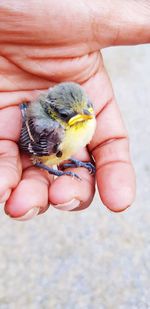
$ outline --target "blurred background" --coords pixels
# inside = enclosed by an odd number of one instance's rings
[[[22,309],[27,308],[42,309],[150,309],[150,303],[150,46],[144,46],[108,48],[103,51],[104,60],[112,81],[118,103],[122,112],[130,137],[131,152],[137,176],[137,191],[136,200],[133,206],[122,213],[112,213],[103,206],[97,195],[90,208],[82,212],[63,212],[49,208],[47,213],[38,217],[32,221],[23,223],[11,220],[4,214],[2,206],[0,212],[0,309]]]

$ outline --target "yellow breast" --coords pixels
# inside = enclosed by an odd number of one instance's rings
[[[63,161],[68,159],[76,153],[82,148],[86,146],[91,140],[95,130],[96,125],[96,121],[94,117],[91,119],[74,124],[76,125],[71,126],[67,126],[65,135],[63,140],[59,147],[62,152],[62,156],[60,158],[56,157],[56,154],[51,155],[48,157],[44,157],[40,158],[42,162],[46,164],[47,165],[57,165],[61,163]]]

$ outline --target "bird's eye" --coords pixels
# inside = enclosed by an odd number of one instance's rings
[[[68,114],[64,112],[60,112],[60,114],[61,118],[66,119],[68,118]]]

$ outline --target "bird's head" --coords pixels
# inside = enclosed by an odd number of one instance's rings
[[[45,101],[45,105],[46,113],[50,115],[52,118],[57,120],[66,125],[72,126],[75,125],[80,122],[85,122],[85,121],[93,118],[94,117],[94,113],[93,109],[92,104],[88,98],[84,90],[79,84],[72,82],[63,82],[53,87],[52,90],[49,90]]]

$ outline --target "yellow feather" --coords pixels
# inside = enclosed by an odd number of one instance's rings
[[[53,165],[57,165],[61,163],[61,162],[70,158],[82,148],[86,146],[91,140],[95,130],[96,125],[96,121],[94,117],[93,118],[82,122],[77,122],[75,125],[71,126],[67,126],[65,135],[64,139],[60,145],[59,149],[62,151],[62,156],[58,158],[55,153],[49,156],[40,157],[40,161],[49,166]]]

